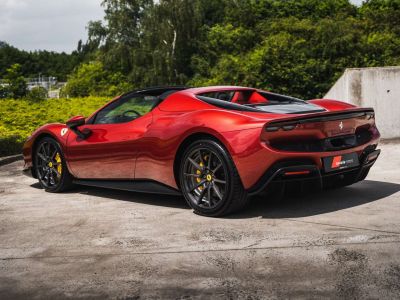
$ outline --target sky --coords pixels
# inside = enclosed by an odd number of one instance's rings
[[[4,41],[18,48],[30,51],[43,49],[51,51],[71,53],[71,51],[75,50],[80,39],[85,40],[87,36],[86,27],[89,21],[102,19],[104,15],[103,8],[99,5],[103,0],[0,0],[0,41]],[[360,4],[363,0],[350,0],[355,4]]]
[[[103,9],[100,4],[103,0],[0,0],[0,41],[4,41],[20,49],[29,50],[37,50],[42,49],[60,52],[64,51],[69,53],[76,49],[79,39],[85,40],[87,36],[86,27],[89,21],[102,19],[104,14]]]

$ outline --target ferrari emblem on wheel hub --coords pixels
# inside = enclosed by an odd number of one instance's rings
[[[209,174],[208,173],[206,177],[207,181],[212,181],[212,176]]]

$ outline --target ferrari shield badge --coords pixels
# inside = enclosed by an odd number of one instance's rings
[[[67,133],[68,129],[69,128],[64,128],[62,129],[61,130],[61,136],[63,136]]]

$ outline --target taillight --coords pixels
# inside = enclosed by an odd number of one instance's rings
[[[311,173],[312,172],[308,170],[304,170],[302,171],[288,171],[283,174],[286,176],[302,175],[307,175]]]

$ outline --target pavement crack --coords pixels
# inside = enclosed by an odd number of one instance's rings
[[[281,221],[296,222],[298,222],[308,224],[318,225],[334,227],[339,228],[343,228],[353,230],[365,230],[375,232],[400,235],[400,232],[387,231],[383,230],[366,228],[349,226],[340,225],[334,224],[330,224],[318,222],[306,221],[283,218],[282,217]],[[270,239],[267,237],[268,238],[263,238],[256,241],[244,247],[245,248],[251,248],[266,240]]]
[[[280,219],[280,220],[292,222],[296,222],[310,224],[326,226],[341,228],[357,230],[365,230],[375,232],[383,233],[400,235],[400,232],[389,231],[376,229],[367,228],[359,227],[348,226],[342,225],[332,224],[317,222],[308,221],[289,219],[284,218]]]
[[[172,251],[158,251],[128,252],[92,254],[59,255],[32,256],[20,257],[6,257],[0,258],[0,261],[20,260],[29,259],[41,259],[64,258],[78,258],[115,256],[124,256],[147,255],[163,255],[180,254],[203,253],[214,253],[234,251],[243,251],[266,250],[287,249],[306,248],[308,249],[313,248],[345,246],[365,245],[370,244],[400,244],[400,241],[372,241],[370,242],[361,242],[339,243],[334,243],[327,245],[294,245],[282,246],[248,247],[237,248],[215,249],[190,250]]]

